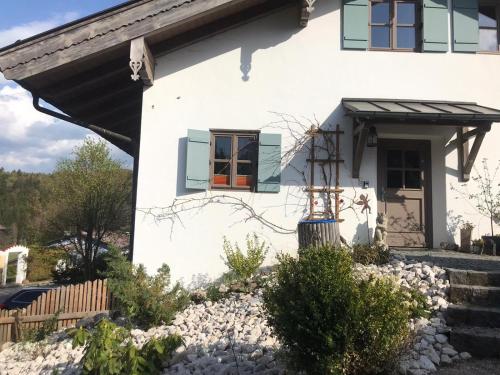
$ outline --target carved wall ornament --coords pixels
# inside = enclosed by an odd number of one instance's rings
[[[142,60],[131,60],[129,63],[130,68],[131,68],[133,73],[131,76],[132,80],[137,81],[142,77],[139,75],[139,71],[140,71],[143,65],[143,64]]]

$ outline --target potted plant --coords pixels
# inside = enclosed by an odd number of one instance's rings
[[[474,207],[479,214],[489,219],[491,235],[486,235],[482,237],[484,243],[483,250],[486,254],[496,255],[496,249],[500,249],[500,236],[496,236],[494,232],[495,224],[500,224],[500,185],[497,177],[500,171],[500,162],[496,167],[492,173],[489,169],[487,159],[482,159],[482,172],[475,171],[475,176],[471,177],[475,185],[472,193],[468,191],[466,185],[462,185],[464,190],[451,188],[460,194],[465,199],[469,202],[473,202]]]
[[[474,227],[470,222],[467,221],[461,226],[460,231],[460,249],[462,252],[471,253],[471,249],[472,231]]]

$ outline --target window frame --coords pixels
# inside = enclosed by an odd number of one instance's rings
[[[495,28],[491,27],[481,27],[478,21],[478,25],[479,38],[478,47],[478,53],[491,54],[500,54],[500,4],[494,1],[490,0],[478,0],[478,11],[481,6],[494,7],[495,9],[497,25],[496,29],[497,32],[497,51],[483,50],[480,49],[480,30],[482,29],[491,30],[495,30]]]
[[[257,184],[257,172],[259,136],[260,132],[261,131],[253,130],[210,129],[210,162],[209,189],[214,190],[227,190],[250,191],[255,191]],[[238,137],[255,137],[256,146],[255,151],[254,160],[238,160]],[[216,136],[231,137],[231,159],[215,159],[215,140]],[[215,162],[226,162],[230,164],[230,185],[216,184],[214,183],[215,169]],[[250,186],[239,186],[236,184],[237,180],[237,168],[238,164],[251,164],[252,182]]]
[[[408,52],[420,52],[422,43],[421,33],[422,27],[422,5],[421,0],[388,0],[389,6],[389,23],[372,23],[372,7],[374,3],[387,2],[385,1],[369,0],[368,39],[368,49],[374,51]],[[415,4],[415,24],[398,24],[397,17],[397,7],[398,3],[411,3]],[[397,33],[398,27],[415,28],[415,48],[397,48]],[[390,31],[389,34],[390,38],[389,41],[390,47],[372,47],[372,27],[380,26],[389,27]]]

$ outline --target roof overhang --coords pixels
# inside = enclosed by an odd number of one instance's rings
[[[278,9],[289,6],[297,7],[297,17],[303,22],[303,15],[312,10],[307,0],[133,0],[118,6],[16,43],[0,50],[0,70],[7,79],[13,80],[32,93],[66,114],[85,123],[108,130],[108,134],[118,133],[139,142],[143,87],[154,79],[154,57],[235,26]],[[130,154],[134,154],[134,147],[103,133],[103,136]]]
[[[418,100],[376,99],[363,99],[343,98],[342,103],[347,116],[370,122],[429,124],[437,125],[468,126],[468,127],[483,126],[496,122],[500,122],[500,110],[482,106],[472,102],[462,102]]]
[[[416,125],[451,126],[456,129],[456,138],[449,142],[446,148],[447,152],[457,149],[458,163],[457,169],[460,181],[467,181],[485,135],[491,128],[492,122],[500,122],[500,110],[482,106],[472,102],[388,99],[344,98],[342,104],[346,115],[354,119],[353,144],[354,154],[352,172],[353,178],[359,178],[359,173],[364,150],[371,125],[391,123],[401,125],[409,124]],[[472,137],[474,141],[469,151],[469,141]]]

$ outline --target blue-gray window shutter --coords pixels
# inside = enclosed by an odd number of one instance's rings
[[[209,185],[209,166],[210,144],[210,133],[207,131],[188,129],[187,144],[186,176],[186,189],[208,190]]]
[[[448,0],[423,0],[423,52],[448,52]]]
[[[453,29],[454,37],[453,50],[456,52],[477,52],[479,43],[479,27],[478,0],[453,0]]]
[[[263,192],[276,193],[280,191],[281,175],[281,134],[266,134],[260,133],[259,138],[258,165],[257,188],[257,192]]]
[[[368,49],[368,22],[369,24],[368,0],[343,0],[343,49]]]

